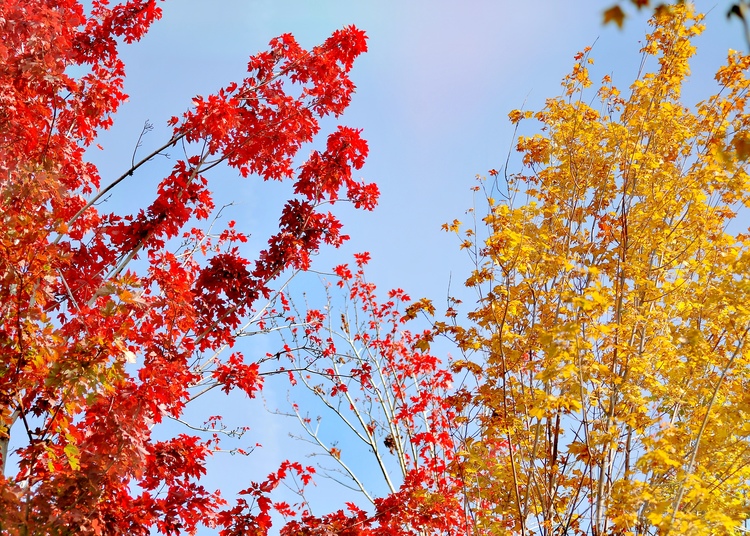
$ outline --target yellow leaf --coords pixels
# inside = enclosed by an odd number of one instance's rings
[[[587,462],[591,457],[588,446],[581,442],[576,442],[571,443],[568,447],[568,452],[574,456],[577,460]]]
[[[79,458],[80,458],[80,454],[79,450],[75,444],[69,443],[63,449],[69,464],[73,470],[77,471],[80,467],[80,463]]]
[[[529,411],[529,415],[533,418],[540,419],[544,417],[546,412],[544,407],[537,406],[533,406]]]

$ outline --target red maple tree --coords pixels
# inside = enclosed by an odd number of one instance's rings
[[[236,352],[225,358],[222,352],[257,305],[272,293],[274,280],[284,271],[308,269],[311,255],[324,245],[337,246],[345,239],[338,219],[323,207],[341,198],[369,211],[376,205],[377,186],[354,180],[352,170],[362,167],[368,149],[358,130],[341,126],[328,136],[324,151],[316,151],[296,169],[292,158],[320,132],[319,119],[342,114],[355,88],[348,75],[356,57],[366,50],[365,33],[351,26],[337,31],[319,47],[304,51],[289,34],[273,40],[268,51],[250,57],[245,78],[204,97],[196,97],[190,110],[170,120],[172,137],[105,187],[95,166],[86,160],[86,152],[123,102],[124,66],[118,55],[121,47],[139,39],[162,14],[156,0],[92,1],[89,11],[75,0],[6,0],[0,4],[0,365],[0,530],[5,534],[193,534],[199,525],[220,526],[224,535],[265,533],[270,525],[268,494],[290,470],[307,481],[310,470],[289,461],[263,482],[245,490],[236,506],[228,509],[220,495],[200,485],[212,442],[187,433],[161,441],[151,436],[152,427],[167,417],[179,417],[192,397],[191,387],[212,383],[225,390],[240,389],[252,397],[262,385],[259,365]],[[277,231],[257,258],[246,258],[241,247],[247,236],[232,223],[222,230],[206,231],[215,209],[206,173],[218,165],[233,167],[241,177],[293,181],[294,193],[282,210]],[[184,151],[148,206],[126,216],[103,211],[97,202],[163,151],[178,144]],[[14,465],[7,463],[10,434],[20,446],[14,451]]]
[[[306,310],[297,309],[293,295],[279,295],[279,303],[268,322],[285,338],[283,353],[291,364],[288,369],[293,384],[316,396],[327,417],[309,413],[314,407],[308,395],[304,403],[293,403],[290,412],[298,421],[307,439],[328,456],[335,467],[320,464],[324,475],[361,492],[371,505],[369,511],[352,504],[334,513],[318,517],[304,511],[298,519],[290,519],[282,531],[284,535],[331,534],[381,536],[424,534],[460,535],[475,534],[458,460],[463,443],[462,417],[456,410],[456,393],[451,372],[429,351],[434,332],[430,329],[415,334],[405,326],[421,310],[432,311],[429,301],[423,300],[410,305],[410,297],[401,289],[390,290],[384,302],[378,299],[375,285],[367,280],[364,271],[370,255],[355,254],[356,266],[340,265],[334,268],[336,286],[344,296],[345,303],[340,306],[334,296],[335,286],[329,285],[326,305],[316,308],[306,299]],[[364,457],[371,474],[366,479],[358,473],[355,464]],[[378,497],[371,491],[378,480],[387,492],[386,497]],[[329,424],[331,415],[334,419],[335,435],[321,433]],[[352,439],[339,442],[346,433]]]

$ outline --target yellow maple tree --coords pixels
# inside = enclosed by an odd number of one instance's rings
[[[541,112],[513,111],[511,122],[538,120],[542,133],[518,139],[524,171],[512,175],[492,171],[494,186],[484,186],[489,208],[480,230],[447,225],[475,255],[476,268],[465,284],[481,296],[466,325],[445,326],[466,354],[454,366],[477,378],[471,399],[456,397],[478,413],[479,432],[467,440],[461,469],[479,532],[502,534],[673,534],[738,534],[750,510],[750,235],[745,227],[750,206],[748,80],[749,57],[730,51],[727,65],[717,72],[718,93],[690,108],[681,103],[681,89],[689,74],[688,62],[695,50],[690,40],[701,32],[701,18],[686,4],[657,11],[643,50],[644,58],[656,63],[654,72],[642,72],[624,95],[605,77],[595,96],[589,79],[590,51],[578,54],[573,71],[564,79],[562,96],[548,100]]]

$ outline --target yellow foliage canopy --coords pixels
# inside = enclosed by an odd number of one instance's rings
[[[488,199],[487,238],[479,243],[472,232],[460,238],[478,252],[476,270],[466,283],[480,292],[479,307],[469,315],[471,327],[448,327],[467,354],[463,361],[478,379],[474,402],[481,410],[481,441],[469,442],[465,454],[467,482],[481,530],[519,534],[730,534],[749,517],[750,476],[750,237],[736,215],[750,208],[748,82],[745,75],[750,59],[733,52],[717,74],[718,92],[691,109],[680,103],[680,90],[689,73],[688,60],[695,51],[690,40],[701,32],[700,17],[682,5],[657,11],[643,52],[657,61],[657,70],[639,76],[625,98],[605,77],[594,106],[587,104],[589,50],[577,56],[573,72],[563,80],[563,96],[549,100],[538,113],[515,111],[509,115],[514,124],[532,117],[542,124],[541,134],[519,138],[517,148],[523,154],[524,172],[507,177],[502,201]],[[448,229],[461,233],[455,221]]]

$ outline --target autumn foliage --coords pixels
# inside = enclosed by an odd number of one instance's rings
[[[517,140],[524,167],[520,173],[491,172],[491,186],[483,186],[489,205],[483,224],[462,232],[458,221],[445,227],[458,233],[477,264],[466,285],[478,291],[479,303],[466,322],[445,323],[441,329],[453,336],[465,354],[454,366],[474,377],[477,385],[464,409],[480,408],[476,435],[467,439],[462,465],[479,532],[523,534],[736,534],[749,515],[750,441],[748,383],[750,379],[750,241],[746,212],[750,208],[748,82],[750,58],[733,52],[717,74],[718,93],[690,108],[681,103],[681,92],[694,48],[690,40],[701,32],[701,18],[684,5],[659,10],[643,50],[646,69],[623,95],[606,76],[595,93],[591,88],[589,50],[577,55],[573,72],[564,79],[562,96],[548,100],[540,112],[513,111],[509,118],[519,126],[535,119],[542,132]]]
[[[469,228],[447,223],[476,263],[465,285],[479,298],[464,318],[464,303],[452,297],[445,319],[434,321],[434,305],[395,289],[381,299],[363,271],[370,257],[364,253],[329,274],[324,304],[315,305],[280,279],[310,268],[313,254],[348,239],[330,206],[341,200],[370,211],[378,199],[377,186],[353,178],[368,153],[357,129],[338,125],[302,162],[298,153],[320,135],[320,119],[343,114],[355,88],[348,74],[367,44],[364,32],[348,26],[308,51],[287,34],[272,40],[267,51],[250,56],[246,77],[193,100],[186,112],[166,120],[172,134],[120,176],[103,180],[87,155],[126,98],[120,48],[140,39],[162,13],[156,0],[94,1],[88,9],[73,0],[7,0],[0,4],[0,499],[0,533],[12,535],[193,534],[203,526],[222,536],[253,534],[383,536],[422,534],[619,535],[735,534],[748,519],[750,483],[750,232],[742,226],[750,208],[749,58],[733,52],[717,74],[718,93],[690,108],[680,98],[702,19],[685,5],[657,9],[643,51],[646,67],[624,95],[607,77],[592,91],[590,50],[579,53],[559,95],[537,112],[514,110],[509,119],[520,129],[534,120],[539,133],[517,138],[521,172],[495,171],[475,189],[486,198],[487,212]],[[365,499],[364,504],[346,503],[330,514],[313,514],[302,493],[297,505],[275,500],[274,491],[285,481],[308,486],[321,470],[289,459],[230,498],[201,484],[209,457],[221,447],[221,414],[196,427],[181,421],[189,403],[211,390],[257,396],[269,376],[286,378],[292,397],[287,416]],[[216,167],[233,172],[241,189],[263,181],[289,181],[294,192],[279,214],[278,228],[258,255],[247,254],[248,229],[219,219],[222,209],[214,206],[209,172]],[[146,204],[129,215],[110,212],[99,201],[126,188],[129,180],[171,147],[181,154]],[[316,400],[354,441],[340,444],[321,433],[317,416],[294,401],[296,395]],[[276,336],[277,351],[247,359],[234,343],[251,333]],[[385,493],[378,496],[356,470],[354,444],[369,457]],[[450,340],[457,349],[449,370],[434,354],[437,340]],[[168,419],[186,426],[167,437],[154,433]],[[422,312],[434,322],[433,329],[407,329]]]
[[[267,299],[280,272],[309,268],[310,256],[324,245],[337,246],[345,239],[339,220],[324,207],[341,198],[369,211],[376,204],[377,187],[354,179],[352,171],[363,166],[368,147],[356,129],[340,126],[297,169],[292,163],[297,152],[317,135],[321,117],[340,115],[349,104],[354,86],[348,75],[356,57],[366,50],[365,35],[353,26],[337,31],[321,46],[304,51],[289,34],[273,40],[268,51],[250,57],[246,77],[207,96],[196,96],[187,112],[171,119],[172,137],[104,187],[96,167],[86,160],[86,153],[123,101],[124,66],[118,55],[120,48],[141,38],[162,13],[156,0],[134,0],[113,4],[95,0],[87,11],[73,0],[11,0],[0,3],[0,353],[0,443],[5,476],[0,478],[0,530],[5,534],[108,534],[193,533],[198,525],[218,526],[225,535],[265,532],[269,525],[267,495],[290,470],[307,475],[306,468],[290,462],[243,493],[254,498],[229,509],[217,492],[206,490],[199,482],[215,441],[185,432],[165,441],[152,438],[151,429],[167,417],[178,418],[198,388],[240,389],[252,397],[261,386],[260,367],[237,352],[224,355],[241,325],[253,314],[259,300]],[[230,222],[224,229],[207,225],[216,213],[206,172],[220,164],[251,180],[291,180],[295,193],[280,213],[278,229],[255,259],[242,254],[246,235]],[[170,173],[158,182],[152,200],[132,215],[117,215],[96,205],[103,196],[115,192],[155,156],[175,145],[183,152]],[[11,435],[18,446],[10,465],[7,449]]]
[[[291,298],[283,300],[279,317],[272,322],[285,336],[284,353],[289,360],[292,383],[316,395],[327,416],[335,415],[334,424],[309,411],[311,404],[294,403],[291,409],[307,438],[331,458],[340,470],[327,469],[321,476],[333,476],[361,492],[370,504],[371,513],[353,504],[335,515],[318,518],[308,515],[290,522],[284,529],[284,534],[308,534],[315,527],[335,533],[392,536],[420,533],[466,534],[471,532],[471,524],[464,507],[463,480],[454,472],[459,445],[452,399],[452,375],[436,356],[429,354],[430,332],[412,333],[405,326],[414,317],[409,297],[401,288],[388,292],[385,302],[378,299],[375,285],[367,281],[364,270],[370,255],[357,254],[355,267],[340,265],[333,270],[337,280],[333,289],[329,287],[325,309],[298,310]],[[333,443],[324,436],[321,429],[332,426],[349,434],[351,441]],[[364,455],[379,477],[364,479],[353,464]],[[378,498],[372,491],[376,480],[382,480],[388,496]],[[333,294],[338,290],[344,293],[344,305],[337,307]]]

